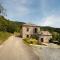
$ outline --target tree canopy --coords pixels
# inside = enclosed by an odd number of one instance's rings
[[[22,22],[17,22],[8,20],[5,18],[3,17],[5,16],[0,16],[0,31],[4,31],[13,33],[13,32],[17,31],[15,32],[20,32],[22,24],[25,24]]]

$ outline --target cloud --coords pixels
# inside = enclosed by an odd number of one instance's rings
[[[13,0],[14,3],[16,3],[12,5],[16,7],[13,7],[12,11],[13,9],[12,13],[14,13],[14,17],[16,14],[16,18],[18,16],[22,17],[26,16],[32,16],[33,14],[33,16],[39,12],[41,12],[37,10],[39,10],[38,7],[39,3],[38,5],[39,0],[38,1],[34,0]],[[18,1],[19,1],[19,2],[18,3]],[[10,9],[10,11],[11,11],[11,10]],[[32,17],[30,17],[30,18],[31,18]]]
[[[16,10],[15,8],[15,15],[20,16],[24,16],[28,15],[29,11],[29,9],[23,6],[18,6]]]
[[[53,16],[48,16],[42,19],[40,23],[39,24],[43,26],[48,26],[60,28],[60,16],[52,15]]]
[[[27,4],[27,0],[20,0],[20,3],[16,5],[15,11],[16,10],[16,15],[20,16],[24,16],[28,14],[29,13],[29,9],[24,5]],[[18,9],[16,9],[16,8],[17,8]]]
[[[7,4],[6,5],[8,11],[8,15],[10,12],[10,14],[15,17],[20,17],[18,16],[22,17],[25,16],[29,14],[29,8],[27,8],[27,0],[8,0]],[[9,3],[9,8],[8,6]],[[12,14],[13,14],[14,15],[12,15]]]

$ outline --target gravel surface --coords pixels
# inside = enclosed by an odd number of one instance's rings
[[[33,46],[35,47],[32,47],[35,53],[39,56],[39,60],[60,60],[60,48],[55,48],[43,47],[39,46],[41,47],[37,46]]]
[[[28,46],[23,43],[22,39],[14,36],[12,36],[7,40],[6,41],[6,42],[2,44],[2,46],[0,48],[0,60],[39,60],[39,57],[36,55],[35,54],[32,49],[32,48]]]
[[[35,46],[31,45],[31,47],[28,46],[23,43],[22,39],[14,36],[12,36],[7,40],[6,41],[6,42],[1,45],[0,48],[0,60],[60,60],[60,48],[55,48],[56,47],[58,46],[51,44],[50,43],[49,47],[43,46],[39,46],[33,45]],[[52,46],[51,47],[51,45],[52,45]],[[53,47],[54,47],[54,48],[53,48]]]

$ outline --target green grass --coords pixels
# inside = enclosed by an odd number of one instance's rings
[[[10,35],[11,37],[11,33],[0,31],[0,44],[1,44],[6,40],[7,40]]]

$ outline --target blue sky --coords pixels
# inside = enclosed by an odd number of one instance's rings
[[[38,25],[49,26],[56,27],[60,27],[60,0],[1,0],[3,3],[4,8],[5,7],[7,15],[7,18],[13,20],[14,21],[18,21],[23,22],[32,23]]]

